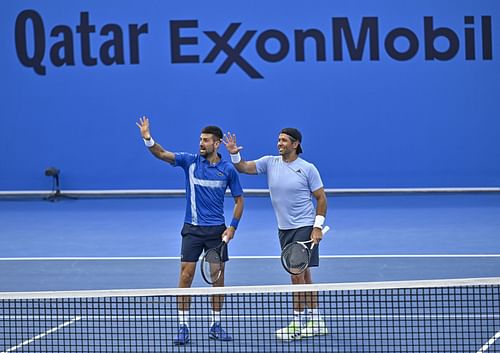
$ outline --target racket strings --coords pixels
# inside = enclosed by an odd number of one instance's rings
[[[308,249],[302,244],[295,243],[291,244],[284,249],[282,256],[283,263],[288,270],[293,273],[301,273],[307,266],[309,262],[309,258],[310,254]]]
[[[210,263],[218,263],[222,261],[221,256],[218,251],[214,250],[215,249],[211,249],[207,251],[205,255],[205,260]]]
[[[210,249],[212,250],[208,250],[203,258],[201,270],[204,278],[210,284],[217,282],[221,275],[223,265],[222,258],[220,253],[214,249]]]

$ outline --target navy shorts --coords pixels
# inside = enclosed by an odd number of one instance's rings
[[[217,247],[222,242],[222,235],[226,228],[224,224],[217,226],[196,226],[185,223],[181,232],[182,237],[181,256],[181,261],[186,262],[197,262],[200,256],[205,250]],[[225,262],[228,261],[228,256],[227,245],[221,259]]]
[[[293,242],[298,241],[307,241],[311,239],[311,233],[313,229],[313,226],[306,226],[295,229],[283,230],[279,230],[279,237],[281,248],[282,249],[287,245]],[[319,266],[319,245],[315,245],[311,253],[311,257],[310,262],[308,267],[315,267]],[[310,247],[312,244],[305,244]]]

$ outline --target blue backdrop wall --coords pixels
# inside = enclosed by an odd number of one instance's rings
[[[48,166],[60,167],[63,189],[183,188],[183,173],[152,158],[144,147],[135,123],[141,115],[150,116],[154,138],[172,151],[197,151],[200,128],[211,123],[236,133],[246,160],[277,152],[276,139],[281,127],[294,126],[303,131],[304,158],[317,165],[328,188],[366,187],[500,186],[500,2],[495,0],[343,1],[135,1],[39,1],[9,0],[0,2],[1,71],[0,190],[48,189],[51,183],[42,173]],[[264,177],[243,177],[244,188],[267,186]]]

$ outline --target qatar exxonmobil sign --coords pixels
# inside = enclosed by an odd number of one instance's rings
[[[331,17],[331,27],[327,31],[316,28],[299,28],[291,30],[281,30],[277,28],[254,29],[241,22],[228,22],[222,31],[205,27],[200,19],[173,19],[165,21],[170,33],[170,39],[160,44],[169,43],[170,64],[213,65],[216,59],[223,62],[213,70],[218,74],[228,74],[232,70],[240,70],[253,79],[263,79],[264,74],[259,67],[259,62],[279,63],[286,59],[296,62],[357,61],[379,61],[382,57],[397,61],[421,60],[430,61],[448,61],[452,60],[483,61],[493,60],[493,49],[492,16],[479,16],[463,15],[463,25],[452,27],[434,16],[423,16],[420,28],[411,28],[403,24],[381,32],[384,17]],[[141,42],[149,33],[149,23],[120,24],[108,23],[98,27],[91,21],[89,12],[80,12],[79,22],[75,24],[46,24],[41,14],[34,10],[24,10],[18,14],[15,23],[15,47],[18,61],[39,75],[46,75],[50,65],[54,69],[64,66],[131,65],[141,65]],[[360,23],[359,27],[353,28],[352,22]],[[76,58],[76,47],[81,56]]]

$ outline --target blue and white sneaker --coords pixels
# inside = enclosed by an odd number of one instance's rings
[[[182,324],[180,325],[179,326],[178,333],[176,338],[174,338],[174,344],[177,345],[183,345],[187,344],[190,340],[190,335],[188,326],[186,324]]]
[[[210,328],[209,333],[209,338],[212,339],[223,341],[231,341],[232,337],[222,328],[220,323],[219,322],[215,322]]]

